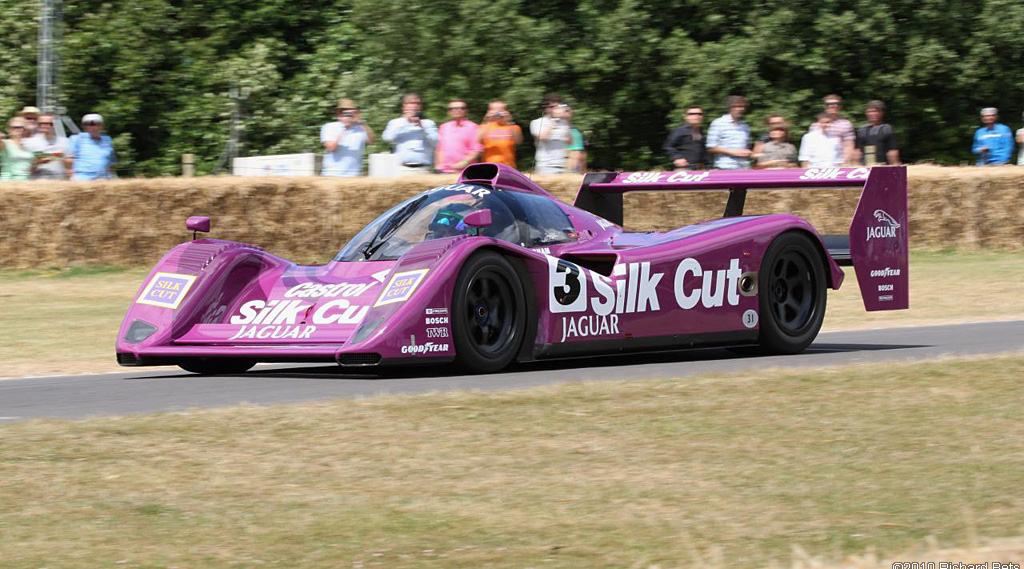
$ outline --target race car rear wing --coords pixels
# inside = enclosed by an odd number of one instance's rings
[[[874,167],[870,168],[816,168],[804,169],[597,173],[586,174],[573,205],[621,225],[623,221],[623,192],[639,192],[729,190],[729,195],[723,217],[742,216],[747,191],[765,189],[806,189],[861,188],[861,195],[851,222],[848,236],[823,236],[823,242],[837,263],[854,265],[866,309],[870,311],[909,308],[909,241],[907,176],[905,167]]]

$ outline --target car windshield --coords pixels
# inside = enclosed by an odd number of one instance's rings
[[[365,227],[335,257],[335,261],[393,260],[399,258],[415,245],[424,241],[460,235],[474,235],[477,231],[464,223],[465,216],[475,211],[486,209],[491,210],[492,224],[479,230],[479,235],[492,237],[527,247],[533,247],[576,241],[577,235],[568,217],[556,203],[549,198],[523,192],[498,190],[475,184],[451,184],[434,188],[400,203]]]
[[[432,189],[404,201],[379,217],[357,234],[335,257],[334,261],[394,260],[405,254],[411,247],[424,241],[466,234],[475,234],[475,230],[463,222],[464,217],[470,213],[484,209],[491,209],[492,224],[480,230],[480,234],[516,243],[521,243],[520,233],[516,218],[495,191],[484,186],[469,184],[452,184]]]

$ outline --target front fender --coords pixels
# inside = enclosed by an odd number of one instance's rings
[[[452,360],[455,356],[450,319],[455,282],[465,260],[475,252],[483,248],[497,249],[524,260],[527,266],[536,265],[538,270],[544,270],[544,255],[491,237],[458,236],[445,239],[426,241],[414,247],[400,259],[389,275],[388,280],[381,293],[347,344],[337,351],[338,362],[346,363],[346,355],[372,353],[378,354],[382,361],[427,358],[436,361]],[[524,282],[532,295],[532,284]]]
[[[236,298],[255,282],[261,273],[286,269],[291,263],[270,254],[255,246],[236,242],[208,239],[202,239],[175,246],[156,264],[140,287],[127,311],[120,328],[116,342],[117,353],[137,353],[141,350],[151,346],[166,345],[198,323],[217,321]],[[152,334],[140,341],[129,341],[126,336],[136,320],[157,328]]]

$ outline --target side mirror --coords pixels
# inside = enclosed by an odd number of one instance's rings
[[[472,212],[463,218],[463,222],[468,226],[479,229],[490,226],[492,223],[491,209],[483,209]]]
[[[209,233],[211,228],[211,222],[209,217],[201,216],[192,216],[187,219],[186,225],[187,229],[193,232],[193,239],[196,239],[196,233],[200,232],[205,233]]]

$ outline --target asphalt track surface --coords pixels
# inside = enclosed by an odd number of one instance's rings
[[[501,373],[475,376],[447,375],[445,368],[395,368],[379,374],[349,372],[335,365],[284,365],[260,366],[241,376],[199,376],[166,368],[141,368],[113,374],[25,378],[0,381],[0,424],[39,418],[75,419],[96,416],[124,415],[154,412],[171,412],[245,404],[268,405],[338,398],[368,397],[385,394],[410,394],[454,390],[510,390],[564,382],[666,378],[780,367],[791,368],[833,366],[865,363],[919,361],[951,356],[973,356],[1024,351],[1024,321],[1000,322],[822,333],[807,351],[796,356],[740,357],[726,350],[712,349],[625,356],[602,357],[522,364]]]

